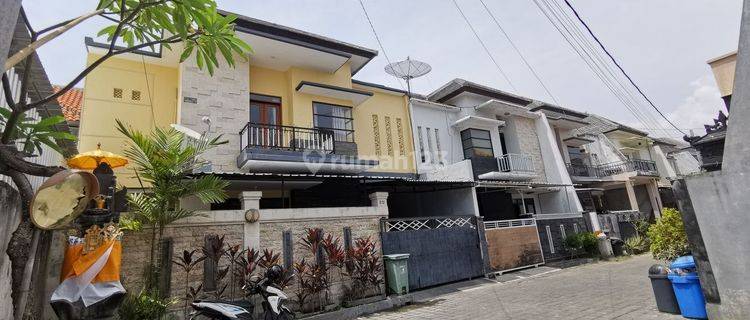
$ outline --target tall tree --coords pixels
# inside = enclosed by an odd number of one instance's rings
[[[8,250],[13,267],[15,317],[20,318],[24,312],[35,254],[49,249],[32,247],[32,233],[38,237],[42,232],[34,228],[28,218],[29,203],[34,193],[26,175],[48,177],[65,169],[58,166],[44,166],[26,160],[30,150],[39,149],[40,144],[46,144],[54,148],[59,140],[70,137],[45,129],[35,131],[34,135],[23,134],[33,129],[25,120],[27,112],[54,101],[72,88],[94,70],[110,58],[140,50],[161,46],[167,50],[172,50],[172,44],[182,43],[181,62],[195,54],[199,68],[206,68],[211,74],[219,65],[219,59],[223,59],[230,68],[235,66],[235,55],[243,57],[251,48],[236,36],[234,30],[234,16],[219,14],[214,0],[100,0],[96,8],[92,11],[39,30],[33,29],[23,14],[23,18],[31,37],[30,44],[17,52],[13,52],[4,64],[4,71],[14,67],[22,71],[19,95],[13,95],[10,81],[5,71],[2,75],[2,86],[10,111],[0,114],[0,174],[9,176],[19,191],[24,209],[23,220],[12,236]],[[30,76],[36,50],[82,22],[95,17],[101,17],[113,23],[99,31],[98,36],[106,36],[108,44],[105,53],[82,70],[57,92],[34,100],[27,99],[32,85]],[[19,150],[15,144],[20,139],[24,139],[25,147]],[[15,101],[14,96],[25,98]],[[46,125],[55,121],[47,120]]]

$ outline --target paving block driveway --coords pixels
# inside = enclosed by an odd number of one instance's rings
[[[643,255],[617,261],[595,263],[559,270],[546,267],[505,275],[497,281],[480,280],[467,282],[434,289],[432,293],[415,293],[415,304],[361,318],[370,320],[385,319],[553,319],[683,319],[679,316],[661,313],[657,311],[647,271],[648,267],[655,262],[649,255]]]

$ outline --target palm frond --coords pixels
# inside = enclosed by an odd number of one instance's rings
[[[186,187],[185,194],[197,196],[203,203],[218,203],[224,201],[227,196],[224,190],[229,184],[228,182],[224,181],[218,176],[212,176],[204,176],[197,178],[188,180],[184,182]]]

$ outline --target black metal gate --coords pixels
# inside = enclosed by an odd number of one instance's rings
[[[381,219],[381,237],[384,254],[399,254],[406,253],[411,254],[408,261],[410,290],[414,290],[451,282],[483,276],[484,272],[476,216],[443,216],[439,217],[430,217],[395,219]]]

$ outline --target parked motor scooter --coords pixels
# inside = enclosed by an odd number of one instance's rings
[[[242,288],[248,298],[258,293],[262,298],[262,302],[263,312],[259,319],[266,320],[291,320],[295,318],[293,312],[284,305],[284,301],[288,300],[288,296],[281,290],[273,285],[284,277],[283,269],[279,265],[274,265],[266,271],[265,276],[259,279],[252,279]],[[189,319],[215,319],[219,320],[232,319],[254,319],[253,315],[254,305],[248,300],[234,301],[204,300],[197,300],[190,304],[194,310],[190,315]]]

